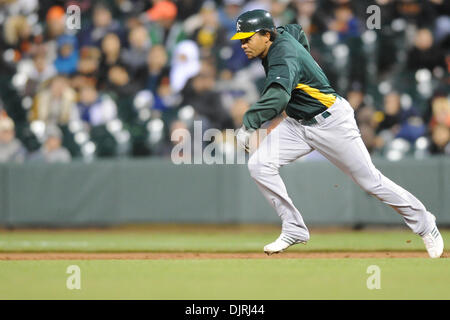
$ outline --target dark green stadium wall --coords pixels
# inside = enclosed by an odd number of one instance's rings
[[[0,225],[6,227],[41,226],[69,227],[88,226],[100,226],[141,223],[279,223],[279,218],[265,200],[250,177],[246,165],[176,165],[160,159],[147,160],[103,161],[88,164],[76,162],[68,164],[28,164],[24,165],[10,164],[0,165]],[[394,210],[365,193],[344,174],[327,162],[297,162],[281,169],[290,196],[303,215],[306,223],[311,226],[316,225],[403,224],[402,219]],[[420,161],[410,159],[399,162],[375,161],[378,168],[388,177],[416,195],[438,218],[438,222],[450,225],[450,158],[434,158]]]

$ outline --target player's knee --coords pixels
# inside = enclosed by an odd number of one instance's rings
[[[262,169],[261,171],[262,164],[257,162],[251,162],[249,161],[247,166],[251,177],[257,180],[261,175]]]
[[[353,177],[354,181],[366,192],[370,194],[377,195],[380,191],[382,188],[383,183],[382,179],[382,175],[377,171],[373,174],[362,177]]]
[[[362,180],[364,181],[357,181],[357,182],[364,191],[368,193],[373,195],[377,195],[382,188],[382,185],[381,180],[370,181],[366,181]]]
[[[258,180],[265,176],[272,175],[277,173],[277,168],[269,163],[261,161],[255,157],[251,157],[249,160],[248,165],[248,169],[252,178],[256,180]]]

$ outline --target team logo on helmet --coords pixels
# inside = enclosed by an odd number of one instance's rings
[[[237,32],[241,32],[241,26],[240,21],[237,21],[236,27],[237,31]]]

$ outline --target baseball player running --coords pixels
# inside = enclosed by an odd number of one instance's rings
[[[306,243],[309,239],[309,232],[298,209],[294,205],[279,174],[279,168],[311,152],[316,150],[349,176],[364,190],[395,209],[403,218],[408,227],[416,234],[422,237],[430,258],[439,258],[443,252],[443,240],[435,222],[435,218],[416,197],[387,178],[374,167],[369,154],[361,138],[360,133],[355,121],[353,109],[345,99],[338,95],[330,85],[328,79],[309,53],[309,43],[300,25],[288,25],[276,28],[270,13],[264,10],[253,10],[244,13],[237,18],[236,33],[230,40],[240,40],[242,48],[249,59],[260,58],[266,74],[266,78],[261,98],[244,114],[243,125],[237,133],[236,138],[239,146],[248,151],[250,137],[263,123],[276,117],[284,111],[288,115],[268,135],[250,157],[248,163],[250,174],[265,197],[276,211],[282,221],[281,235],[273,242],[264,247],[264,252],[268,254],[278,253],[297,243]],[[277,150],[273,151],[273,145],[277,145]]]

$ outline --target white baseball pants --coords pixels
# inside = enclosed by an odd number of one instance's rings
[[[345,99],[338,97],[336,101],[328,110],[332,115],[324,119],[321,114],[315,117],[318,123],[313,125],[303,125],[298,121],[289,117],[285,118],[260,144],[258,149],[250,156],[248,166],[251,176],[265,197],[273,207],[282,221],[282,232],[291,237],[304,241],[309,241],[309,232],[300,213],[293,203],[279,174],[279,168],[311,152],[316,150],[349,176],[364,190],[395,209],[403,218],[405,222],[412,231],[421,236],[431,231],[433,224],[431,217],[422,203],[410,193],[387,178],[376,169],[362,140],[354,116],[354,110]]]

